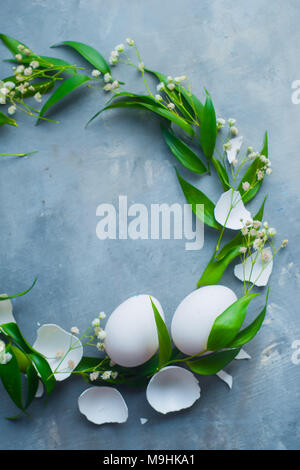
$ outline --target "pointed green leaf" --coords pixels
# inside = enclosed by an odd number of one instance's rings
[[[56,104],[65,97],[80,86],[86,82],[91,80],[91,78],[85,75],[78,74],[64,80],[58,88],[56,89],[43,106],[39,114],[38,122],[45,114],[49,109],[51,107]]]
[[[235,337],[240,329],[244,321],[250,301],[259,294],[257,293],[253,293],[251,294],[247,294],[240,298],[226,309],[224,312],[217,317],[212,327],[207,344],[207,350],[213,350],[211,351],[219,350],[228,346]]]
[[[217,159],[213,157],[212,160],[212,162],[215,168],[222,185],[222,186],[225,192],[226,191],[231,188],[229,181],[229,177],[226,169],[222,162],[221,162]]]
[[[6,348],[6,352],[12,355],[11,360],[6,364],[0,364],[0,377],[4,387],[12,400],[20,410],[24,409],[22,401],[22,391],[21,374],[19,369],[17,360],[11,347],[9,344]]]
[[[164,139],[170,150],[173,154],[183,166],[192,171],[196,173],[201,174],[207,172],[207,168],[205,166],[196,154],[180,139],[170,130],[165,127],[166,126],[161,126],[162,134]]]
[[[210,95],[206,90],[206,99],[202,114],[201,128],[200,133],[200,139],[202,148],[205,155],[207,159],[211,159],[213,156],[216,140],[217,135],[217,131],[216,116],[212,100]]]
[[[81,56],[97,69],[103,73],[110,73],[110,68],[108,64],[102,55],[97,50],[90,46],[80,42],[74,41],[64,41],[57,44],[52,45],[51,48],[62,46],[68,46],[72,48],[78,52]]]
[[[197,284],[198,288],[202,286],[209,285],[213,285],[219,283],[225,271],[228,266],[240,253],[240,246],[236,246],[225,256],[220,260],[215,259],[210,261],[204,271],[200,279]]]
[[[5,115],[4,113],[0,112],[0,126],[5,124],[12,125],[17,127],[18,126],[15,120]]]
[[[120,100],[109,104],[106,106],[97,113],[90,119],[89,123],[96,117],[104,111],[110,109],[122,108],[143,109],[147,109],[155,113],[176,124],[188,133],[189,135],[194,136],[195,132],[191,125],[187,123],[184,119],[177,115],[169,111],[157,103],[151,104],[147,102],[137,101],[128,100],[128,101],[124,100]]]
[[[198,360],[188,361],[186,363],[191,370],[196,373],[202,375],[211,375],[215,374],[221,370],[233,360],[237,355],[240,349],[232,349],[230,350],[222,351],[210,354],[199,359]]]
[[[259,158],[256,158],[247,169],[240,182],[238,189],[242,197],[244,203],[247,203],[255,197],[261,186],[263,180],[257,181],[257,171],[262,168],[265,164],[261,162]],[[265,132],[264,143],[263,147],[261,151],[261,155],[265,155],[268,159],[268,139],[267,132]],[[245,192],[242,186],[244,182],[249,182],[252,187],[249,191]]]
[[[215,219],[214,214],[214,210],[215,206],[211,200],[203,193],[200,190],[193,186],[185,180],[182,177],[176,169],[177,177],[182,189],[188,203],[192,205],[192,209],[196,216],[201,217],[203,212],[203,218],[202,222],[209,226],[218,230],[222,229],[219,223]],[[197,212],[197,204],[201,205],[202,203],[204,206],[204,211]]]
[[[269,287],[268,289],[265,304],[263,309],[260,313],[251,324],[250,324],[244,329],[240,331],[229,345],[230,348],[240,347],[247,343],[253,339],[260,329],[264,320],[266,313],[269,290]]]
[[[157,329],[159,346],[159,362],[158,367],[160,368],[167,363],[170,358],[172,354],[172,346],[171,341],[167,327],[165,323],[150,296],[151,303],[153,310]]]

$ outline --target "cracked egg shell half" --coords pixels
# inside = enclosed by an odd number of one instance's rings
[[[195,355],[205,350],[210,332],[214,322],[218,316],[222,313],[233,303],[237,300],[235,293],[230,289],[221,285],[214,285],[202,287],[194,291],[184,298],[177,308],[173,317],[171,327],[171,332],[173,340],[177,348],[186,355]]]
[[[145,363],[154,355],[158,348],[158,338],[154,314],[149,295],[138,295],[129,298],[117,307],[110,316],[106,324],[105,331],[106,331],[105,348],[108,355],[116,364],[125,367],[136,367]],[[159,312],[164,320],[164,314],[161,306],[157,299],[151,296],[152,300]]]

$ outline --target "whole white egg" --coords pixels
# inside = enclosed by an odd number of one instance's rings
[[[214,285],[202,287],[194,291],[184,298],[177,308],[173,317],[171,327],[171,332],[173,340],[177,348],[186,355],[194,355],[200,353],[206,349],[208,339],[211,329],[216,318],[233,303],[237,300],[235,293],[230,289],[221,285]]]
[[[158,348],[158,338],[154,314],[149,295],[138,295],[130,298],[125,301],[116,308],[110,316],[106,324],[105,331],[106,331],[105,348],[108,355],[116,364],[126,367],[136,367],[146,362],[154,355]],[[164,315],[163,310],[158,300],[151,296],[152,300],[159,312],[164,320]]]

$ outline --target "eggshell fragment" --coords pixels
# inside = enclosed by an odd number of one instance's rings
[[[44,392],[44,387],[43,383],[39,380],[38,386],[35,396],[35,398],[41,398],[43,396]]]
[[[243,264],[239,264],[234,267],[234,273],[237,278],[243,282],[245,276],[245,281],[253,284],[259,287],[267,285],[268,281],[273,269],[272,250],[268,247],[263,250],[263,253],[266,253],[269,257],[270,261],[266,262],[262,262],[262,256],[256,252],[253,252],[246,260],[244,268],[243,269]]]
[[[156,325],[153,311],[149,295],[138,295],[128,299],[117,307],[108,319],[105,329],[106,333],[105,348],[108,355],[116,364],[126,367],[136,367],[146,362],[154,355],[158,348],[158,339]],[[151,297],[161,316],[164,320],[164,315],[161,305],[155,298]]]
[[[237,300],[235,293],[230,289],[221,285],[213,285],[200,288],[194,291],[184,298],[177,308],[173,317],[171,327],[171,332],[174,343],[180,351],[187,355],[195,355],[205,350],[207,345],[208,338],[215,319],[229,307],[233,303]]]
[[[214,212],[215,218],[221,225],[233,230],[237,230],[241,229],[248,219],[252,221],[251,214],[245,207],[240,194],[237,190],[232,193],[232,189],[230,189],[223,193],[217,203],[215,207]],[[233,207],[230,212],[231,203]]]
[[[0,325],[3,324],[12,322],[16,322],[12,312],[13,312],[13,310],[12,303],[10,299],[6,299],[8,300],[4,300],[0,301]],[[7,297],[7,294],[1,294],[0,297]]]
[[[162,369],[152,377],[148,385],[146,393],[147,399],[150,405],[157,411],[164,414],[191,407],[200,396],[200,387],[197,379],[191,372],[181,367],[175,366],[169,366]]]
[[[237,155],[242,145],[243,141],[243,137],[241,136],[233,138],[229,141],[230,143],[230,149],[227,149],[226,152],[229,163],[233,163],[234,161],[237,157]]]
[[[44,324],[37,331],[37,338],[33,346],[33,348],[45,356],[53,372],[56,370],[55,377],[58,382],[66,379],[71,375],[73,369],[77,366],[81,359],[83,354],[83,348],[79,339],[55,324]],[[72,349],[66,355],[66,353],[72,345]],[[61,354],[61,358],[57,356]]]
[[[117,389],[109,387],[90,387],[81,394],[78,399],[78,404],[80,412],[85,415],[88,420],[95,424],[100,425],[106,423],[122,423],[127,421],[128,417],[128,408],[122,396]]]
[[[235,360],[251,359],[251,357],[244,349],[240,349],[239,353],[235,356]]]
[[[220,370],[216,375],[223,381],[227,384],[230,389],[232,388],[233,381],[233,377],[229,374],[223,370]]]

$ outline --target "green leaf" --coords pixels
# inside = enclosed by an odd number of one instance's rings
[[[221,279],[225,271],[228,266],[240,253],[240,246],[236,246],[230,251],[220,260],[215,259],[210,261],[204,271],[200,279],[197,284],[198,288],[202,286],[209,285],[213,285],[218,283]]]
[[[226,191],[231,188],[229,181],[229,177],[225,166],[224,166],[222,162],[221,162],[217,159],[213,157],[212,160],[212,162],[215,168],[222,185],[222,186],[225,192]]]
[[[221,370],[233,360],[237,355],[240,349],[232,349],[230,350],[222,351],[210,354],[211,355],[204,356],[198,360],[188,361],[186,363],[191,370],[196,373],[202,375],[211,375],[215,374]]]
[[[18,125],[15,120],[11,118],[4,114],[5,113],[0,112],[0,126],[1,126],[5,124],[12,125],[17,127]]]
[[[27,379],[27,394],[25,404],[25,408],[27,408],[31,403],[35,397],[39,382],[38,374],[37,374],[36,370],[32,364],[29,364],[26,371]]]
[[[66,79],[61,84],[54,92],[46,102],[39,113],[39,117],[37,122],[43,117],[50,107],[56,104],[65,97],[77,88],[86,82],[91,80],[91,78],[85,75],[78,74]]]
[[[86,60],[97,69],[101,71],[103,74],[111,72],[110,68],[108,64],[104,58],[97,50],[90,46],[80,42],[74,41],[64,41],[57,44],[52,45],[51,48],[62,46],[68,46],[74,49]]]
[[[0,364],[0,377],[4,387],[12,400],[20,410],[24,409],[22,401],[22,391],[21,374],[19,369],[17,360],[11,347],[9,344],[6,348],[6,352],[11,354],[12,356],[11,360],[6,364]]]
[[[30,48],[23,43],[15,39],[4,34],[0,34],[0,39],[3,43],[13,55],[19,54],[21,53],[22,54],[18,49],[18,45],[23,45],[25,49],[26,48],[30,50]]]
[[[158,367],[160,368],[167,363],[170,358],[172,354],[172,346],[171,341],[167,327],[165,323],[155,305],[150,297],[152,307],[154,314],[157,329],[159,346],[159,360]]]
[[[205,224],[220,231],[221,227],[215,219],[214,214],[214,210],[215,206],[211,200],[203,193],[200,190],[193,186],[185,180],[182,177],[176,169],[177,177],[188,203],[192,205],[192,210],[199,219],[203,215],[203,219],[201,219]],[[196,204],[204,204],[204,211],[197,211]]]
[[[256,335],[260,329],[264,320],[266,313],[268,297],[269,292],[269,288],[268,287],[265,304],[263,309],[260,313],[251,324],[250,324],[244,329],[240,331],[229,345],[229,347],[235,348],[236,347],[240,347],[252,340]]]
[[[210,95],[206,90],[206,99],[202,114],[200,137],[201,144],[205,157],[210,160],[212,157],[214,152],[216,140],[217,132],[216,116],[212,100]]]
[[[259,294],[257,293],[250,294],[247,294],[240,298],[226,309],[224,312],[217,317],[212,327],[207,344],[207,349],[212,351],[219,350],[228,346],[235,337],[240,329],[244,321],[250,301]]]
[[[169,111],[157,103],[153,104],[147,103],[148,102],[125,100],[120,100],[106,106],[93,116],[88,123],[89,123],[102,112],[109,109],[123,108],[142,109],[147,109],[161,116],[177,125],[187,132],[189,135],[194,136],[195,132],[191,125],[187,123],[184,119],[177,115]]]
[[[30,364],[31,363],[29,359],[28,360],[28,355],[22,352],[19,348],[12,345],[13,346],[11,346],[18,363],[19,368],[21,372],[26,373],[27,368]]]
[[[173,132],[165,127],[166,126],[161,126],[162,134],[164,139],[170,150],[173,154],[183,166],[192,171],[196,173],[201,174],[207,172],[207,168],[205,166],[199,158],[182,140],[175,136]]]
[[[28,289],[23,292],[14,295],[8,296],[3,296],[3,294],[0,298],[0,301],[4,301],[5,300],[14,298],[22,296],[28,293],[35,285],[37,281],[37,278],[35,278],[32,284]]]
[[[45,386],[47,393],[50,394],[53,390],[55,386],[56,382],[55,378],[52,374],[52,371],[48,362],[43,355],[33,349],[23,336],[17,324],[15,323],[7,323],[1,325],[1,328],[6,335],[10,337],[10,339],[22,349],[24,353],[26,353],[36,367],[38,371]]]
[[[255,197],[261,186],[263,180],[257,181],[257,170],[261,169],[264,165],[257,156],[253,161],[250,166],[246,170],[240,182],[238,189],[242,197],[244,203],[247,203]],[[268,158],[268,139],[267,132],[265,132],[264,140],[264,144],[262,149],[260,153]],[[246,192],[242,186],[244,182],[249,182],[252,188]]]

